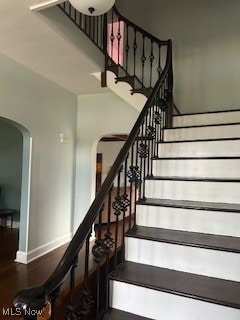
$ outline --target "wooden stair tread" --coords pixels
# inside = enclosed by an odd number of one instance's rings
[[[181,208],[188,209],[201,210],[214,211],[233,212],[240,213],[240,204],[230,203],[207,202],[198,201],[182,200],[161,199],[153,198],[146,198],[148,199],[138,201],[137,204],[144,205],[158,206],[167,207]]]
[[[240,283],[238,282],[214,278],[178,271],[130,262],[126,262],[125,268],[119,270],[117,275],[111,275],[110,278],[117,281],[124,282],[143,287],[155,290],[178,295],[185,297],[196,299],[212,303],[226,306],[240,309],[240,302],[239,298],[240,294]]]
[[[110,311],[110,315],[108,319],[109,320],[152,320],[149,318],[147,318],[139,316],[134,314],[111,308]]]
[[[228,137],[226,138],[210,138],[196,139],[182,140],[178,140],[162,141],[158,141],[159,144],[167,144],[180,143],[184,143],[201,142],[206,142],[223,141],[231,141],[240,140],[240,137]]]
[[[144,179],[146,180],[162,180],[181,181],[194,181],[215,182],[240,182],[240,179],[238,178],[217,178],[199,177],[193,177],[175,176],[149,176]]]
[[[129,230],[126,234],[127,237],[131,237],[155,241],[188,246],[202,248],[211,249],[236,253],[240,253],[240,238],[236,237],[216,235],[186,231],[172,230],[160,228],[137,226],[136,228]]]
[[[198,157],[159,157],[157,156],[152,158],[154,160],[187,160],[239,160],[240,158],[239,156],[214,156],[210,157],[206,156],[207,157],[202,156]]]

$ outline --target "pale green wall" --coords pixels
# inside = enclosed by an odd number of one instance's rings
[[[116,3],[120,12],[131,20],[159,38],[164,39],[172,38],[173,42],[175,87],[174,94],[176,104],[182,111],[187,112],[236,108],[240,108],[240,92],[239,88],[240,84],[240,30],[239,26],[240,16],[240,4],[239,0],[200,0],[150,0],[146,1],[140,0],[117,0]]]
[[[91,203],[95,196],[95,183],[96,161],[97,143],[102,136],[109,134],[125,134],[130,132],[138,116],[138,112],[123,100],[113,93],[105,93],[101,94],[83,95],[78,97],[78,134],[77,147],[76,170],[75,205],[74,230],[77,228],[83,219],[87,212]]]
[[[77,117],[77,97],[73,94],[21,65],[0,54],[0,116],[7,118],[21,124],[24,127],[28,129],[32,138],[32,158],[30,188],[29,233],[29,239],[27,243],[20,239],[20,250],[25,251],[29,251],[66,236],[71,232],[73,211],[75,163],[76,123]],[[58,134],[62,132],[69,136],[69,142],[65,144],[59,143]],[[23,219],[28,219],[25,215]]]
[[[22,160],[23,142],[23,138],[22,134],[19,129],[1,119],[0,120],[0,185],[2,189],[2,194],[0,198],[0,208],[9,208],[17,210],[13,220],[19,221],[19,217],[21,201],[21,192],[22,170]]]

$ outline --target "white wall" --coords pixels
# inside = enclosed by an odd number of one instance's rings
[[[76,96],[48,80],[4,56],[0,54],[0,116],[10,119],[20,124],[29,130],[33,140],[32,156],[30,200],[29,238],[27,244],[20,244],[22,251],[30,251],[43,245],[42,249],[47,248],[47,243],[53,245],[57,239],[66,239],[69,235],[71,231],[71,223],[73,212],[74,178],[75,168],[75,153],[76,131],[77,107],[77,100]],[[68,134],[70,143],[64,144],[59,143],[58,134],[61,132]]]
[[[174,97],[176,105],[184,112],[193,112],[209,110],[227,109],[240,108],[240,93],[239,89],[240,83],[240,40],[239,18],[240,6],[239,0],[204,0],[200,1],[196,0],[170,0],[166,1],[160,0],[150,0],[146,1],[132,0],[117,0],[116,4],[122,14],[151,33],[161,39],[166,39],[171,38],[173,42],[174,66]]]
[[[86,214],[95,195],[95,175],[96,159],[97,143],[102,136],[109,134],[124,134],[129,133],[138,116],[138,112],[132,107],[113,93],[102,93],[104,94],[86,95],[78,96],[78,133],[77,150],[76,171],[75,204],[74,227],[74,231],[78,227]]]

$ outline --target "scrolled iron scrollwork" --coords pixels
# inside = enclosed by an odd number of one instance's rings
[[[114,214],[117,216],[119,216],[123,211],[123,213],[126,212],[128,207],[129,207],[130,203],[129,199],[127,194],[122,194],[124,195],[119,195],[115,197],[115,200],[112,204],[113,209],[115,210]]]
[[[127,172],[127,177],[129,178],[129,182],[132,183],[132,182],[137,183],[140,179],[140,174],[141,174],[139,166],[130,166],[128,171]]]
[[[146,158],[148,157],[149,149],[147,145],[143,143],[141,143],[138,148],[137,151],[139,155],[140,158]]]

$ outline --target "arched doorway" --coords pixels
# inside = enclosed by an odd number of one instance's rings
[[[2,141],[0,141],[0,146],[2,155],[2,176],[3,180],[0,182],[3,192],[3,197],[1,200],[1,207],[11,208],[15,210],[13,227],[19,229],[19,238],[18,249],[16,257],[16,260],[21,262],[21,252],[27,252],[28,248],[28,233],[29,211],[30,183],[31,152],[31,139],[30,132],[20,124],[6,118],[0,117],[0,133],[2,136]]]

